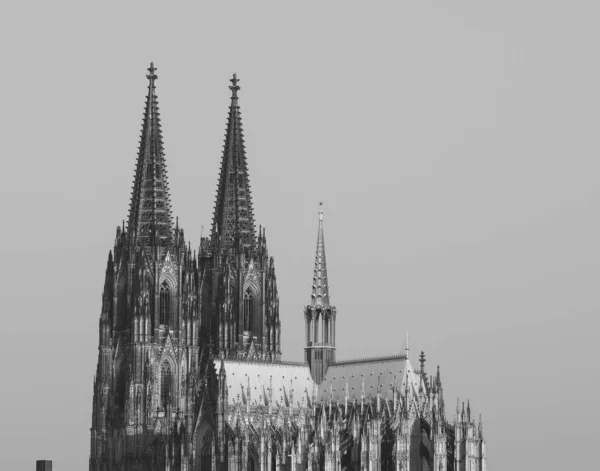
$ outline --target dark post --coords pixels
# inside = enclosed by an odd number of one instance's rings
[[[36,471],[52,471],[52,461],[50,460],[37,460],[36,463]]]

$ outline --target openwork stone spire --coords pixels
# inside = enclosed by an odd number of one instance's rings
[[[128,226],[130,236],[134,242],[149,245],[170,246],[173,240],[172,218],[166,167],[163,146],[159,111],[157,97],[155,93],[156,69],[151,62],[147,77],[149,82],[137,163],[131,198]]]
[[[226,250],[239,246],[253,254],[255,247],[255,230],[250,185],[244,144],[240,110],[237,93],[240,89],[236,73],[231,80],[233,86],[229,87],[232,93],[226,133],[215,206],[213,217],[212,233],[216,240],[220,239],[222,248]]]
[[[327,274],[324,239],[323,226],[323,214],[322,203],[320,203],[319,222],[317,242],[312,292],[311,306],[329,306],[329,292]]]

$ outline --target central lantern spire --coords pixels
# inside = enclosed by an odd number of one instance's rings
[[[322,203],[320,203],[319,214],[319,220],[311,300],[311,304],[305,307],[306,336],[305,361],[309,364],[312,377],[315,382],[320,383],[324,379],[328,366],[335,362],[335,352],[336,348],[335,337],[335,328],[337,312],[335,307],[330,304],[325,252],[323,222],[323,214]]]
[[[256,238],[250,187],[243,135],[240,110],[237,93],[240,89],[236,73],[231,80],[232,84],[229,88],[232,92],[226,133],[215,206],[213,217],[212,232],[213,241],[220,244],[222,250],[229,251],[237,247],[253,255],[255,248]]]
[[[311,306],[329,306],[329,290],[328,286],[326,262],[324,241],[323,224],[323,214],[322,203],[320,203],[319,220],[317,243],[316,249],[314,273],[312,291]]]

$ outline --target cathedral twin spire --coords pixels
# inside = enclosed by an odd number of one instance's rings
[[[128,226],[131,242],[147,245],[170,246],[173,241],[173,223],[157,96],[155,92],[156,70],[152,62],[147,77],[149,82],[138,156],[132,192],[128,222]],[[254,253],[256,242],[255,227],[247,162],[246,158],[240,110],[238,102],[239,81],[234,73],[230,88],[232,92],[215,206],[213,215],[212,236],[214,241],[220,241],[221,247],[227,251],[237,247]]]
[[[244,143],[240,109],[237,94],[240,89],[236,73],[231,80],[232,84],[229,88],[232,92],[219,179],[213,218],[212,233],[213,241],[220,244],[221,249],[228,251],[237,248],[248,251],[252,254],[255,249],[256,238],[249,177]]]
[[[130,242],[156,246],[170,246],[173,241],[173,222],[162,136],[157,96],[155,92],[156,69],[151,62],[147,77],[149,82],[138,156],[132,192],[128,223],[128,231],[130,235]]]

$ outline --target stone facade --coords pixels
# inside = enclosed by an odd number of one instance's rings
[[[458,407],[453,422],[447,421],[440,370],[431,376],[426,373],[424,353],[416,371],[410,363],[407,346],[398,356],[336,362],[336,308],[330,304],[325,254],[323,215],[320,211],[311,302],[304,310],[306,325],[305,363],[289,363],[281,360],[279,302],[273,258],[268,256],[266,230],[255,227],[238,98],[239,85],[235,74],[230,87],[232,93],[211,233],[193,251],[172,213],[155,86],[156,70],[152,64],[148,75],[149,85],[128,221],[117,228],[114,246],[108,256],[99,325],[99,350],[92,411],[90,470],[190,471],[203,470],[402,470],[485,471],[485,447],[481,425],[471,420],[470,405]]]

